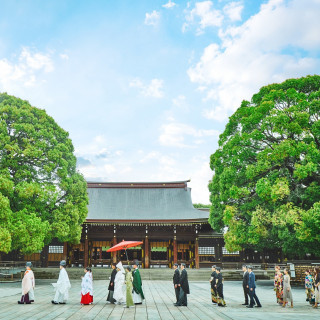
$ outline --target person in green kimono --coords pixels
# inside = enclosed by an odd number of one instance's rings
[[[138,267],[139,262],[136,260],[135,260],[133,265],[133,269],[134,269],[132,273],[133,279],[133,302],[136,304],[142,304],[142,300],[145,299],[144,296],[142,288],[142,283],[140,273]]]
[[[133,283],[132,285],[133,279],[131,271],[131,268],[128,266],[126,269],[125,283],[126,285],[126,306],[123,306],[127,308],[132,307],[134,306],[132,293],[133,289]]]

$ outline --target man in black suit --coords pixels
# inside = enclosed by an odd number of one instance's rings
[[[176,299],[176,303],[178,303],[180,291],[180,286],[179,288],[180,280],[180,273],[178,268],[179,266],[176,262],[173,267],[174,269],[173,282],[175,291]]]
[[[174,304],[176,306],[187,306],[187,294],[190,294],[189,286],[188,281],[187,271],[185,269],[186,266],[185,263],[181,263],[181,267],[180,284],[179,283],[180,291],[178,303]]]
[[[256,295],[255,291],[256,287],[255,280],[255,276],[252,270],[252,267],[250,266],[248,266],[249,276],[249,284],[248,282],[249,287],[250,301],[250,305],[245,307],[249,308],[253,308],[255,302],[258,305],[255,307],[262,307],[258,298]]]
[[[248,300],[249,294],[249,273],[247,269],[247,266],[243,265],[242,267],[243,275],[243,288],[245,299],[245,303],[241,305],[249,305],[249,298]]]

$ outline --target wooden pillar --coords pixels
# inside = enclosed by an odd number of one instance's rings
[[[147,235],[145,238],[145,268],[150,268],[149,252],[149,240]]]
[[[113,251],[112,254],[112,261],[113,263],[117,263],[117,251]],[[117,239],[115,234],[114,233],[113,241],[113,245],[114,247],[117,243]]]
[[[100,247],[99,258],[101,261],[102,259],[102,247]]]
[[[176,236],[174,236],[173,245],[173,263],[177,263],[178,259],[177,248],[177,243]]]
[[[49,263],[48,262],[49,249],[49,245],[45,245],[42,250],[40,254],[41,266],[42,267],[47,268]]]
[[[197,237],[195,240],[195,268],[198,269],[199,269],[199,242]]]
[[[86,268],[88,265],[89,254],[89,250],[88,239],[86,235],[84,250],[84,267]]]
[[[64,259],[67,263],[68,266],[68,243],[66,242],[64,242],[63,253],[63,261]]]

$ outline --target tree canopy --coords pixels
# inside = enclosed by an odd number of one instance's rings
[[[39,251],[54,238],[73,243],[79,242],[83,223],[86,217],[88,199],[86,182],[81,174],[76,171],[76,158],[73,153],[74,149],[67,132],[60,128],[55,121],[42,110],[31,106],[28,102],[6,94],[0,94],[0,252],[8,252],[12,250],[18,250],[22,253],[31,253]]]
[[[308,253],[320,254],[320,76],[315,75],[297,79],[290,79],[280,84],[274,84],[263,87],[252,97],[251,102],[245,100],[230,119],[219,139],[219,148],[211,156],[210,165],[214,173],[209,189],[211,193],[210,198],[212,204],[209,221],[215,230],[221,230],[226,227],[225,241],[229,252],[243,248],[252,248],[258,250],[264,248],[281,248],[289,255],[301,255]]]

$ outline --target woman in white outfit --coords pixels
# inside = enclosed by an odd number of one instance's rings
[[[26,265],[26,269],[22,282],[22,296],[20,301],[18,301],[18,304],[30,304],[35,301],[34,300],[34,296],[35,280],[34,275],[32,269],[31,271],[32,263],[27,261]]]
[[[120,262],[116,265],[117,271],[118,269],[116,276],[115,275],[114,289],[114,293],[113,297],[116,301],[116,304],[125,304],[126,302],[126,296],[125,292],[126,288],[125,283],[125,271],[123,267],[121,262]]]
[[[51,302],[54,304],[65,304],[69,297],[69,290],[71,286],[67,272],[65,268],[66,268],[66,262],[67,261],[63,260],[60,263],[60,270],[59,277],[57,283],[53,283],[52,285],[54,286],[55,292],[55,296],[53,300]]]

